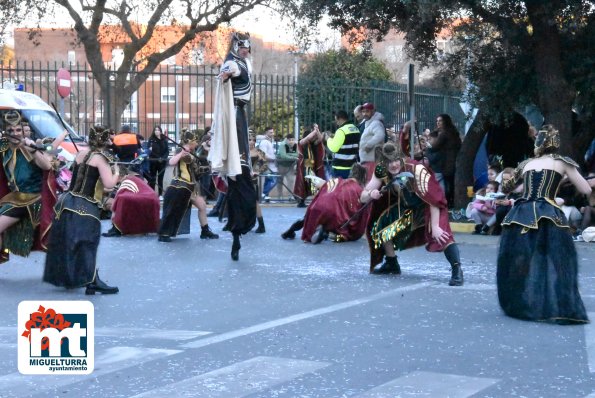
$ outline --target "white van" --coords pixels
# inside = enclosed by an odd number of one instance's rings
[[[64,131],[64,127],[60,121],[54,109],[36,95],[26,92],[7,89],[0,89],[0,130],[4,131],[6,128],[4,118],[5,113],[10,110],[17,110],[21,113],[22,117],[29,125],[32,131],[30,136],[33,140],[46,138],[47,137],[56,138]],[[63,156],[66,161],[73,161],[77,151],[74,146],[72,141],[73,139],[79,149],[88,146],[83,139],[76,134],[72,127],[67,124],[66,126],[70,134],[61,145],[59,156]]]

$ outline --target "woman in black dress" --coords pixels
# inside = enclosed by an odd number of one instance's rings
[[[98,292],[104,294],[114,294],[120,290],[116,287],[109,286],[99,279],[96,267],[96,258],[101,229],[100,214],[104,189],[111,189],[117,184],[119,176],[117,164],[113,174],[109,162],[111,157],[106,150],[107,146],[111,145],[109,128],[94,125],[89,132],[89,148],[79,152],[76,158],[70,189],[61,196],[54,208],[55,214],[50,233],[43,280],[54,285],[69,288],[86,287],[85,294],[92,295]]]
[[[148,146],[150,150],[149,159],[149,184],[153,189],[157,182],[157,188],[156,190],[160,196],[163,195],[163,181],[169,153],[168,141],[162,131],[160,126],[156,125],[148,141]]]
[[[506,182],[503,188],[503,192],[510,192],[518,183],[523,182],[524,188],[522,197],[516,201],[502,223],[503,228],[498,257],[497,279],[499,302],[506,315],[524,320],[542,321],[560,324],[580,324],[589,322],[578,288],[577,274],[578,270],[577,255],[566,217],[554,200],[562,179],[566,177],[582,194],[591,194],[589,183],[578,173],[578,166],[572,159],[556,154],[560,144],[559,132],[551,125],[546,125],[538,134],[535,143],[535,157],[522,162],[515,171],[513,178]]]

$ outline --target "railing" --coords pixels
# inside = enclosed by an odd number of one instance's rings
[[[379,82],[364,86],[340,82],[304,81],[286,76],[257,75],[253,77],[253,97],[248,109],[250,124],[256,133],[261,133],[266,126],[274,126],[279,137],[294,133],[295,111],[299,115],[298,120],[301,127],[317,123],[323,128],[332,129],[333,112],[342,108],[350,114],[355,106],[364,102],[373,102],[385,118],[385,125],[400,127],[408,118],[407,90],[404,85],[388,82]],[[160,125],[172,138],[177,136],[176,131],[184,127],[204,128],[212,123],[212,114],[218,69],[207,66],[186,66],[164,65],[149,76],[130,100],[130,104],[122,114],[121,123],[130,125],[134,131],[148,138],[155,125]],[[69,70],[72,78],[71,95],[64,100],[65,119],[83,136],[93,124],[107,122],[108,107],[103,102],[99,86],[93,79],[89,65],[48,63],[0,64],[0,88],[7,82],[23,83],[25,91],[34,93],[49,103],[61,103],[56,88],[56,76],[58,69],[62,67]],[[458,105],[459,97],[444,95],[419,87],[416,91],[415,102],[419,131],[434,127],[436,114],[449,113],[461,132],[465,122],[465,116]],[[109,91],[107,98],[117,94]],[[106,73],[115,74],[109,69]]]

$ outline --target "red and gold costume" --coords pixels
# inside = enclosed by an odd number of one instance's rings
[[[370,266],[370,272],[382,261],[384,253],[382,247],[383,243],[392,240],[396,249],[400,250],[425,245],[427,250],[431,252],[441,252],[454,242],[450,228],[447,204],[444,193],[431,170],[414,160],[407,159],[401,172],[410,172],[415,178],[409,178],[401,187],[394,187],[393,178],[384,165],[380,164],[375,168],[375,176],[383,181],[383,186],[392,185],[381,198],[373,202],[367,228],[367,237],[371,253]],[[438,207],[439,211],[439,226],[448,233],[450,237],[443,245],[431,236],[431,227],[430,206]]]
[[[160,206],[158,197],[156,193],[142,178],[132,175],[128,175],[122,182],[115,197],[112,207],[113,216],[112,221],[113,225],[119,230],[121,234],[127,235],[144,234],[157,232],[160,220],[159,215]]]
[[[361,210],[362,205],[359,199],[363,189],[361,185],[354,179],[333,178],[322,186],[306,210],[302,235],[302,240],[310,242],[319,224],[326,231],[337,233],[337,238],[342,241],[351,241],[358,240],[365,232],[367,223],[368,211],[364,210],[357,215],[354,214]],[[343,226],[349,220],[348,224]]]

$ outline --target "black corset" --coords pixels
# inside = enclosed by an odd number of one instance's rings
[[[544,198],[554,200],[562,177],[563,176],[553,170],[547,169],[540,170],[542,171],[532,170],[527,171],[524,175],[524,187],[523,198],[530,200],[534,200],[540,198]]]

